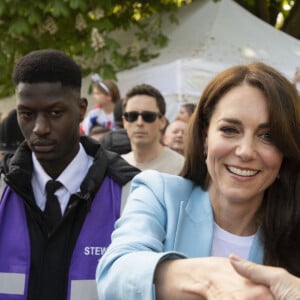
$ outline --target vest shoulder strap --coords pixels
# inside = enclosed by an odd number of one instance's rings
[[[132,181],[131,180],[124,185],[123,184],[121,196],[121,200],[120,215],[122,214],[124,208],[127,201],[128,196],[129,196],[131,184]]]
[[[3,193],[6,186],[6,183],[5,183],[3,174],[1,174],[0,177],[0,201],[1,203]]]

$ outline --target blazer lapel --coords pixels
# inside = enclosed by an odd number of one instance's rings
[[[174,248],[176,250],[184,253],[189,257],[201,257],[210,256],[213,233],[213,214],[208,192],[204,192],[199,188],[195,188],[190,195],[190,198],[186,201],[181,202],[181,204],[178,221],[178,231],[176,232]]]
[[[213,212],[210,201],[208,192],[203,191],[197,187],[191,192],[189,199],[181,202],[179,211],[178,224],[174,242],[174,250],[184,253],[188,257],[203,257],[210,256],[213,238],[213,233],[214,223]],[[249,255],[249,260],[261,264],[263,261],[263,247],[260,238],[259,230],[252,244]]]

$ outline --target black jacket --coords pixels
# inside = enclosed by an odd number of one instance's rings
[[[114,153],[104,150],[100,144],[86,137],[81,137],[81,142],[86,152],[95,159],[93,164],[90,168],[86,177],[81,184],[81,192],[71,196],[61,224],[51,235],[48,234],[47,227],[42,212],[35,203],[31,183],[33,168],[31,155],[31,151],[25,142],[19,147],[13,156],[7,156],[0,162],[0,171],[5,175],[4,180],[11,188],[24,199],[25,208],[30,238],[31,256],[31,262],[30,277],[28,291],[28,300],[65,300],[67,296],[67,287],[69,266],[74,247],[87,213],[89,211],[91,203],[105,176],[109,176],[122,186],[133,178],[140,171],[131,166],[118,155]]]
[[[113,130],[105,134],[103,138],[99,141],[105,149],[111,151],[115,152],[119,154],[125,154],[130,152],[131,150],[131,146],[129,138],[125,129],[121,128],[115,130]]]

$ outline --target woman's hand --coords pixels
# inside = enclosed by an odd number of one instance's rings
[[[157,266],[154,280],[156,291],[156,299],[160,300],[171,299],[200,300],[198,299],[219,300],[228,300],[232,299],[245,300],[259,300],[257,299],[269,300],[274,299],[269,289],[261,284],[254,284],[249,280],[239,275],[234,269],[227,258],[213,257],[207,257],[203,258],[197,258],[169,260],[164,261]]]
[[[300,299],[300,279],[292,275],[282,268],[276,267],[272,267],[260,265],[247,261],[235,255],[230,255],[230,261],[237,272],[241,275],[256,283],[265,285],[270,289],[276,300],[296,300]]]

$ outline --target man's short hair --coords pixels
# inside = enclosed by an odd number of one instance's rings
[[[160,92],[159,90],[152,86],[147,84],[141,84],[135,86],[128,91],[123,101],[123,111],[125,111],[128,100],[133,97],[139,95],[146,95],[155,98],[156,103],[160,113],[164,116],[166,112],[166,105],[165,100],[163,96]]]
[[[53,82],[60,82],[64,86],[69,86],[81,89],[81,85],[82,77],[80,67],[67,55],[63,52],[58,50],[52,49],[44,49],[40,50],[33,51],[26,55],[22,57],[16,65],[13,72],[13,80],[15,85],[17,85],[21,82],[28,83]]]

